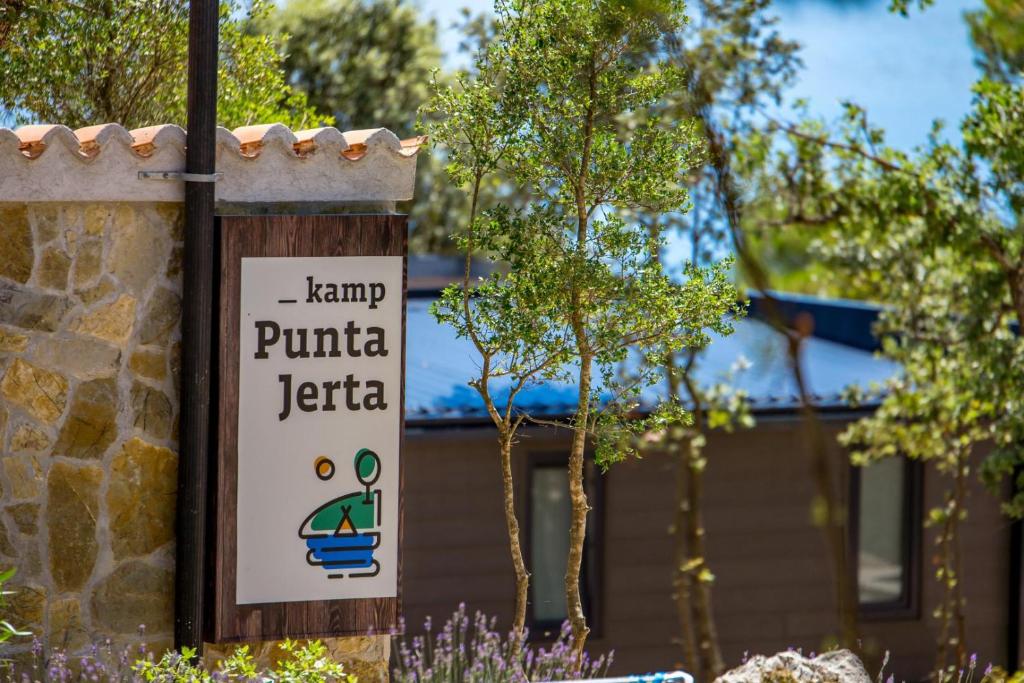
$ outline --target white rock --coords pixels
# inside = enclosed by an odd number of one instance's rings
[[[848,650],[835,650],[810,659],[794,651],[781,652],[769,657],[758,655],[751,658],[744,664],[718,677],[714,683],[873,683],[859,658]]]

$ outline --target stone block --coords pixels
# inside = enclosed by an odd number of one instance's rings
[[[2,282],[0,286],[0,324],[5,324],[24,329],[36,330],[52,332],[57,330],[60,322],[70,307],[67,297],[44,293],[11,282]]]
[[[45,422],[53,423],[60,417],[66,405],[68,386],[68,380],[59,374],[33,365],[17,357],[8,369],[0,383],[0,391],[7,400],[24,408],[35,417]]]
[[[62,592],[80,590],[91,575],[98,551],[96,535],[96,520],[99,513],[99,491],[103,476],[102,469],[93,465],[79,467],[59,461],[51,464],[47,479],[48,498],[47,513],[49,568],[55,586]]]
[[[44,621],[47,592],[43,586],[35,585],[17,585],[5,587],[13,591],[13,595],[8,596],[8,606],[6,611],[5,618],[18,628],[32,630],[38,633]]]
[[[137,300],[132,296],[124,294],[111,303],[100,306],[82,317],[74,327],[74,331],[123,345],[130,336],[134,323]]]
[[[82,652],[91,645],[91,638],[82,621],[81,606],[77,597],[55,600],[49,603],[48,609],[47,641],[51,647],[59,647],[72,654],[77,654]]]
[[[89,306],[104,299],[116,289],[115,285],[112,279],[108,277],[103,277],[96,285],[77,289],[75,292],[84,305]]]
[[[73,281],[76,288],[83,288],[95,282],[103,272],[103,244],[98,240],[88,240],[82,242],[79,246],[75,257]]]
[[[29,339],[27,336],[13,331],[0,328],[0,352],[9,353],[22,353],[27,347]]]
[[[44,480],[42,468],[37,457],[32,455],[19,456],[11,455],[2,459],[3,470],[9,485],[7,497],[14,500],[35,499],[41,491]]]
[[[129,205],[119,205],[115,210],[111,235],[113,242],[107,258],[107,271],[115,277],[135,296],[140,297],[154,277],[165,269],[170,248],[170,238],[165,229],[155,228]]]
[[[85,207],[84,214],[84,230],[87,235],[98,236],[102,236],[105,232],[109,220],[113,213],[113,206],[109,205],[95,204],[91,204]]]
[[[52,442],[47,433],[35,425],[25,422],[21,422],[15,427],[11,438],[10,447],[11,453],[28,452],[42,452],[47,450]]]
[[[155,219],[153,226],[153,230],[160,230],[167,233],[171,239],[177,242],[183,241],[184,237],[185,215],[183,203],[174,202],[176,203],[160,203],[156,204],[154,209]]]
[[[26,542],[22,544],[22,551],[17,562],[15,564],[25,577],[42,577],[44,573],[39,550],[39,538],[36,536],[25,539]]]
[[[167,361],[165,352],[161,349],[137,349],[132,355],[129,361],[129,367],[136,376],[162,382],[167,376]]]
[[[10,558],[16,558],[18,554],[17,551],[11,542],[7,526],[4,520],[0,517],[0,555]]]
[[[166,345],[170,338],[171,334],[179,324],[181,313],[181,299],[177,294],[169,289],[161,287],[154,292],[140,323],[139,338],[139,344],[147,344]]]
[[[72,261],[66,252],[61,249],[51,247],[44,250],[42,254],[36,276],[36,281],[39,286],[46,288],[64,291],[67,287],[68,277]]]
[[[180,391],[179,383],[180,377],[181,351],[180,342],[176,342],[171,346],[169,362],[171,376],[175,392]]]
[[[39,246],[55,240],[60,232],[60,226],[61,208],[57,205],[41,205],[33,207],[32,214],[35,222],[36,234],[36,242]]]
[[[171,402],[163,392],[137,381],[132,385],[131,396],[131,402],[133,418],[133,426],[156,439],[165,439],[170,437],[173,417]]]
[[[38,530],[39,503],[21,503],[8,506],[6,510],[12,521],[19,532],[28,536],[34,536]]]
[[[34,362],[44,367],[65,372],[80,379],[88,379],[98,377],[115,375],[119,367],[121,352],[118,348],[101,341],[85,337],[73,337],[69,338],[44,338],[36,344],[31,357]]]
[[[389,683],[388,661],[341,660],[344,667],[345,673],[355,676],[360,683]]]
[[[175,507],[178,457],[168,449],[150,444],[138,438],[131,438],[111,464],[109,488],[106,499],[110,522],[111,544],[116,558],[145,555],[174,539]]]
[[[183,245],[176,245],[172,247],[170,256],[168,260],[166,275],[170,280],[175,281],[181,277],[183,260]]]
[[[165,633],[171,630],[173,622],[173,575],[171,571],[133,560],[121,565],[111,574],[101,581],[93,592],[90,603],[93,624],[111,632],[124,634],[135,633],[140,625],[144,625],[149,633]]]
[[[117,437],[117,424],[118,394],[115,378],[103,378],[82,383],[75,392],[69,412],[54,448],[54,454],[80,458],[100,459],[106,450]]]
[[[24,205],[2,205],[0,209],[0,243],[3,247],[0,251],[0,275],[19,283],[26,283],[30,277],[34,260],[34,251],[32,234],[28,219],[28,213]]]

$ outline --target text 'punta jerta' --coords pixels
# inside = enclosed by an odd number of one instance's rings
[[[273,320],[255,320],[252,331],[256,336],[256,348],[253,359],[264,360],[282,352],[287,359],[313,359],[386,357],[389,353],[385,329],[378,326],[360,327],[351,319],[340,326],[306,327],[285,327]],[[284,421],[292,414],[293,406],[302,412],[333,411],[385,410],[388,406],[384,396],[384,382],[378,379],[359,378],[351,373],[342,378],[319,382],[303,381],[296,382],[291,373],[278,374],[282,400],[278,419]],[[386,286],[381,282],[321,283],[310,276],[306,277],[307,294],[304,304],[365,303],[369,309],[376,309],[386,296]],[[297,303],[296,299],[280,299],[281,304]]]

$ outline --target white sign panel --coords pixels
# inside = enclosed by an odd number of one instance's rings
[[[241,267],[236,604],[395,597],[397,592],[403,261],[402,257],[304,257],[242,258]]]

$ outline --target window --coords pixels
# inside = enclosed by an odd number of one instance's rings
[[[563,456],[535,456],[531,458],[529,468],[529,496],[527,557],[531,573],[529,620],[532,635],[542,637],[556,633],[567,616],[564,577],[567,565],[571,511],[568,487],[567,457]],[[598,562],[597,551],[599,533],[601,480],[592,463],[588,461],[585,482],[590,507],[581,576],[581,594],[585,613],[592,631],[596,633],[594,600],[597,595]]]
[[[865,617],[911,618],[917,615],[917,600],[921,546],[921,503],[920,499],[921,465],[904,458],[889,458],[866,466],[853,468],[851,498],[851,525],[855,550],[857,587],[861,614]]]

